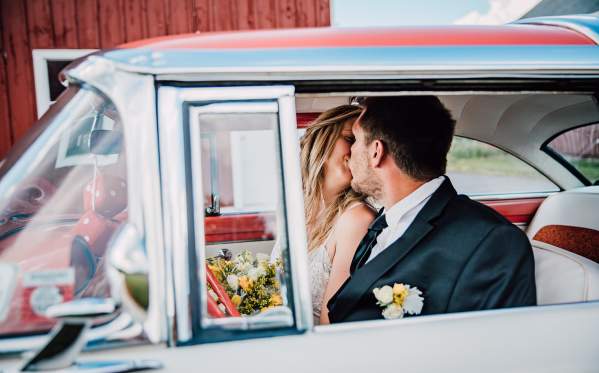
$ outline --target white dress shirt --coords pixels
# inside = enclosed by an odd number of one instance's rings
[[[385,217],[388,225],[387,228],[383,229],[377,238],[377,242],[373,248],[366,264],[403,235],[420,211],[429,200],[432,195],[441,185],[446,177],[441,176],[425,183],[417,189],[384,212]]]

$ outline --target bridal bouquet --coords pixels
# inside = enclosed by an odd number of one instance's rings
[[[245,250],[233,257],[225,251],[225,253],[215,257],[207,259],[209,267],[219,282],[224,288],[233,303],[242,315],[252,315],[263,311],[271,307],[279,306],[283,304],[280,292],[280,283],[278,279],[277,269],[283,267],[280,261],[271,264],[268,255],[262,254],[253,255],[250,251]]]

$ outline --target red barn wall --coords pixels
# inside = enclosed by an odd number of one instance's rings
[[[123,43],[145,38],[189,32],[325,26],[330,26],[330,15],[329,0],[0,0],[0,111],[0,160],[4,157],[13,144],[29,129],[36,119],[36,111],[32,56],[32,49],[94,49],[109,48]]]

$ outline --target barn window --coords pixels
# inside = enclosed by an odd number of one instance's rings
[[[35,84],[37,111],[38,118],[42,116],[62,92],[65,88],[59,81],[58,76],[61,70],[73,61],[79,58],[95,51],[94,49],[34,49],[32,53],[33,57],[34,80]]]

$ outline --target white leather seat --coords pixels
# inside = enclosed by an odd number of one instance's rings
[[[540,229],[546,226],[553,225],[563,225],[599,230],[599,186],[578,188],[563,192],[554,194],[548,197],[540,206],[530,224],[527,230],[528,239],[533,239]]]
[[[538,305],[588,301],[599,299],[599,264],[581,256],[543,242],[532,241],[533,252],[535,260],[535,271],[537,291],[537,301]]]
[[[588,187],[579,188],[555,194],[547,198],[538,209],[527,230],[527,235],[530,240],[542,241],[567,250],[599,263],[599,186]]]
[[[551,304],[599,300],[599,186],[593,186],[575,189],[555,194],[549,197],[541,204],[529,226],[527,234],[532,243],[535,260],[535,266],[538,304]]]

